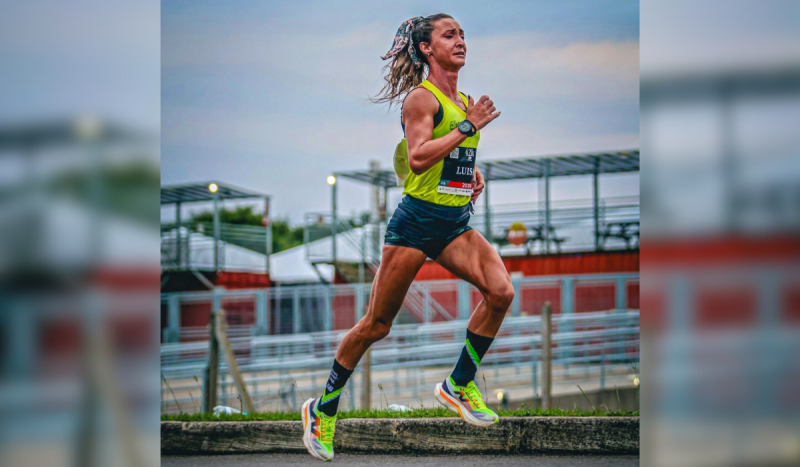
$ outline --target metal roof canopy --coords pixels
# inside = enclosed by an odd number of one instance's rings
[[[213,251],[215,271],[220,271],[220,251],[219,244],[221,236],[221,227],[219,203],[225,200],[262,198],[266,204],[265,208],[267,220],[269,219],[270,196],[230,185],[210,181],[205,183],[196,183],[181,185],[161,186],[161,206],[174,204],[176,209],[176,220],[178,240],[176,244],[177,257],[179,266],[182,257],[181,250],[180,230],[182,225],[181,218],[181,207],[182,203],[199,202],[213,202],[214,247]],[[270,258],[272,251],[272,222],[266,222],[266,272],[270,273]],[[217,191],[212,193],[208,187],[213,183],[217,185]]]
[[[602,174],[638,172],[640,167],[640,152],[637,148],[632,150],[577,154],[531,157],[503,160],[494,160],[478,163],[483,173],[486,184],[484,191],[484,231],[491,241],[491,208],[489,202],[489,181],[532,179],[538,179],[544,183],[545,233],[550,231],[550,178],[557,177],[587,175],[592,175],[593,210],[595,241],[595,248],[599,250],[599,196],[598,177]],[[374,186],[383,187],[386,197],[389,188],[397,187],[394,170],[379,169],[371,170],[342,172],[334,173],[335,176],[367,183]],[[337,211],[337,182],[332,187],[332,211],[333,221],[332,225],[336,225]],[[335,244],[336,232],[332,230],[333,245],[332,252],[333,262],[337,260]],[[548,233],[545,242],[546,251],[550,253],[550,234]]]
[[[773,68],[761,69],[722,70],[718,72],[708,71],[698,73],[660,76],[642,75],[641,80],[641,98],[643,103],[650,103],[657,99],[668,99],[673,100],[729,97],[733,94],[746,95],[766,95],[779,96],[800,91],[800,67],[791,63],[790,65],[777,65]]]
[[[217,200],[259,198],[269,198],[271,196],[217,182],[209,182],[205,183],[196,183],[183,185],[161,186],[161,205],[194,202],[205,202]],[[218,187],[217,193],[212,193],[209,189],[210,183],[215,183]]]
[[[546,156],[478,162],[486,181],[516,180],[523,179],[566,176],[603,174],[629,172],[638,172],[640,152],[637,148],[633,150],[583,154]],[[358,171],[340,172],[333,174],[338,177],[342,177],[387,188],[397,187],[394,170],[381,169],[373,172],[368,170]]]

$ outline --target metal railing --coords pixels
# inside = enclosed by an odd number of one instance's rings
[[[341,340],[366,311],[372,284],[348,284],[170,294],[162,294],[162,313],[166,313],[167,327],[163,329],[162,370],[165,377],[164,411],[185,410],[203,400],[200,381],[207,362],[208,341],[208,329],[205,325],[212,309],[226,310],[229,338],[258,410],[294,410],[299,399],[321,390]],[[540,311],[544,302],[553,303],[553,393],[556,400],[559,394],[578,391],[578,384],[585,390],[631,386],[638,367],[638,273],[594,275],[512,278],[516,296],[480,373],[494,389],[501,385],[510,398],[529,399],[537,395],[540,387],[541,327]],[[411,404],[432,402],[430,386],[449,372],[457,359],[466,333],[467,320],[482,297],[477,289],[460,280],[414,282],[387,338],[371,347],[371,391],[391,391],[392,402]],[[218,400],[232,405],[232,382],[223,364]],[[354,393],[362,394],[360,379],[354,377],[345,392],[350,407],[356,407]],[[370,395],[375,405],[388,401],[386,393]],[[196,324],[181,328],[180,322]]]
[[[595,249],[594,211],[591,199],[551,201],[549,212],[549,224],[554,230],[549,236],[551,241],[550,251],[590,251]],[[490,220],[491,224],[491,239],[500,245],[500,252],[505,255],[526,252],[524,247],[511,245],[505,240],[506,230],[513,222],[523,223],[528,229],[541,228],[546,224],[547,210],[539,203],[496,205],[491,206]],[[598,211],[598,227],[600,232],[604,231],[610,224],[618,222],[638,222],[640,214],[639,196],[601,198],[599,202]],[[485,226],[485,206],[479,206],[469,222],[472,227],[488,237]],[[627,249],[624,241],[612,238],[604,244],[604,249]],[[544,242],[538,241],[529,245],[529,253],[545,253]],[[558,246],[553,239],[565,239]]]
[[[598,231],[595,231],[595,212],[591,199],[551,201],[549,211],[539,203],[522,203],[491,206],[490,222],[491,235],[487,235],[485,221],[485,205],[479,204],[470,220],[470,226],[498,245],[502,255],[546,253],[546,240],[550,239],[550,252],[589,251],[597,249],[613,250],[638,248],[638,223],[640,216],[639,196],[601,198],[598,203],[597,220]],[[381,233],[378,248],[373,253],[370,241],[362,249],[361,236],[353,236],[353,228],[365,225],[366,220],[361,218],[339,218],[337,225],[337,236],[342,235],[350,242],[353,252],[365,251],[363,262],[378,264],[380,260],[380,249],[383,237]],[[304,222],[305,244],[331,235],[331,213],[307,213]],[[522,246],[510,245],[505,233],[512,223],[521,223],[528,229],[530,242]],[[331,261],[330,244],[307,246],[309,261]],[[632,237],[628,242],[614,235],[604,236],[614,224],[629,223]],[[534,241],[532,233],[537,229],[544,229],[548,213],[551,232],[545,234],[544,238]],[[381,222],[381,232],[385,232],[386,222]],[[595,240],[599,234],[601,241]]]
[[[254,336],[328,331],[349,329],[362,317],[368,302],[372,284],[344,284],[283,287],[253,290],[244,289],[162,294],[162,312],[167,320],[162,337],[164,343],[193,340],[183,326],[202,326],[207,325],[212,308],[226,309],[228,323],[234,330],[238,326],[245,326],[241,332]],[[555,315],[615,309],[638,308],[638,274],[588,274],[568,276],[512,277],[515,296],[510,308],[510,316],[537,315],[545,301],[551,301]],[[396,324],[421,324],[459,319],[467,319],[483,297],[476,288],[461,280],[439,280],[413,283],[396,318]]]
[[[213,223],[205,222],[193,222],[183,224],[179,232],[175,224],[161,224],[161,262],[162,270],[185,270],[189,269],[214,270],[214,232]],[[221,269],[261,272],[266,272],[267,232],[266,227],[220,223],[219,260]],[[230,254],[226,254],[227,247],[234,247]]]
[[[369,389],[373,408],[392,404],[435,406],[433,387],[451,372],[464,344],[467,320],[394,326],[388,336],[371,347],[370,388],[363,387],[363,365],[359,364],[345,389],[339,409],[355,408],[362,392]],[[616,387],[632,387],[639,370],[639,312],[635,310],[613,310],[600,312],[553,315],[551,332],[552,350],[552,396]],[[229,337],[248,390],[258,410],[297,410],[305,399],[321,394],[338,347],[347,331],[341,330],[275,336]],[[505,320],[492,345],[482,361],[476,380],[489,400],[497,389],[516,401],[540,396],[542,378],[541,349],[542,333],[540,316],[509,316]],[[207,362],[208,342],[164,344],[161,350],[161,367],[163,378],[162,413],[199,411],[202,404],[202,378]],[[238,406],[230,373],[220,360],[221,379],[218,389],[218,404]]]

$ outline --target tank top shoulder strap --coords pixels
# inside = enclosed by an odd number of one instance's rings
[[[469,107],[469,96],[459,91],[459,94],[463,101],[466,109],[467,108]]]
[[[440,102],[440,106],[442,102],[448,102],[455,105],[452,101],[439,90],[434,84],[427,80],[424,80],[420,85],[431,91],[437,98]],[[461,98],[464,103],[465,108],[469,107],[468,106],[468,96],[463,93],[459,91],[458,92]],[[462,111],[464,109],[458,109]]]
[[[434,84],[427,80],[425,80],[419,85],[431,91],[440,103],[440,104],[448,99]]]

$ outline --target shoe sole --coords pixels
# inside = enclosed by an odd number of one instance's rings
[[[437,383],[435,389],[435,396],[439,403],[451,410],[459,414],[460,417],[466,422],[475,426],[482,427],[488,427],[499,422],[499,417],[492,422],[488,422],[482,421],[471,415],[469,411],[462,407],[459,401],[455,400],[445,392],[442,390],[442,383]]]
[[[320,460],[325,461],[329,461],[333,458],[325,458],[323,457],[310,447],[311,426],[308,414],[308,406],[316,399],[312,398],[306,401],[303,405],[301,411],[301,417],[304,431],[303,440],[304,445],[310,454],[314,457]]]

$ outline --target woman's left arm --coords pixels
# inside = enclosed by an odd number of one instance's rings
[[[474,181],[475,185],[473,189],[471,200],[474,205],[476,203],[477,199],[484,189],[485,185],[484,178],[476,163],[474,172],[475,174]]]

